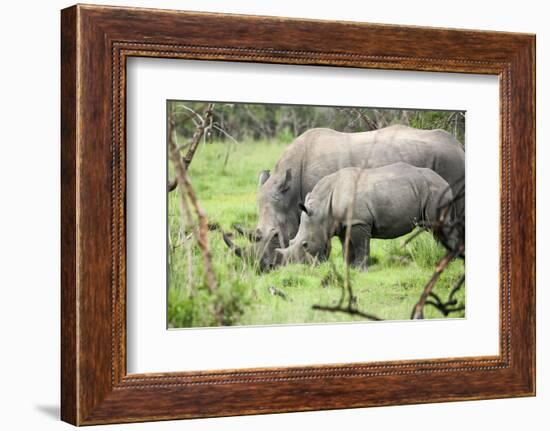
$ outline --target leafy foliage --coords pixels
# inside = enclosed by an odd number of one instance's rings
[[[264,104],[225,103],[216,105],[213,121],[216,126],[210,129],[207,135],[207,141],[227,141],[234,137],[237,141],[248,140],[276,140],[282,143],[288,143],[307,130],[316,127],[325,127],[344,132],[356,132],[372,130],[396,124],[404,124],[421,129],[442,129],[451,133],[464,145],[465,112],[459,111],[430,111],[365,108],[303,106]],[[177,109],[187,116],[189,108],[197,112],[202,112],[207,102],[173,102]],[[184,136],[191,136],[194,126],[193,121],[182,121],[177,131]]]

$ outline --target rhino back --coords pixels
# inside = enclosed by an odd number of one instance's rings
[[[344,133],[322,128],[308,130],[298,138],[287,149],[277,164],[275,172],[290,168],[297,174],[301,196],[305,196],[324,177],[346,167],[376,168],[399,162],[404,162],[414,166],[431,168],[451,184],[460,182],[464,175],[464,152],[454,137],[443,130],[424,130],[398,125],[368,132],[354,133]]]
[[[441,193],[442,189],[448,189],[448,185],[439,175],[427,169],[417,168],[404,163],[398,163],[382,167],[371,169],[346,168],[327,178],[334,183],[333,188],[331,211],[335,220],[342,224],[347,224],[347,209],[349,205],[354,205],[352,224],[362,223],[371,227],[373,238],[394,238],[410,232],[415,224],[434,215],[425,213],[427,209],[437,208],[432,203],[433,193]],[[435,175],[426,175],[425,171],[430,171]]]

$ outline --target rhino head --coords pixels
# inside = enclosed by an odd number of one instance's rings
[[[300,212],[298,205],[300,198],[300,186],[299,181],[293,181],[293,174],[291,169],[286,169],[272,175],[267,171],[261,171],[259,178],[259,189],[257,195],[257,201],[259,220],[256,229],[251,231],[238,226],[234,226],[237,231],[249,239],[254,244],[249,248],[243,249],[235,245],[229,235],[224,234],[224,241],[238,256],[250,258],[256,263],[259,269],[263,271],[272,269],[283,262],[281,254],[277,253],[275,249],[287,247],[290,240],[298,230],[300,219]]]
[[[322,207],[316,206],[314,202],[308,196],[304,204],[300,203],[298,206],[301,211],[301,217],[298,231],[295,237],[289,242],[289,246],[285,248],[276,248],[275,251],[280,257],[281,263],[312,263],[326,260],[330,254],[331,248],[329,223],[330,225],[329,215],[324,211]]]
[[[299,220],[299,210],[297,205],[300,198],[300,186],[299,181],[293,181],[293,174],[291,169],[285,169],[272,175],[267,171],[261,171],[259,178],[259,189],[257,195],[257,202],[259,218],[257,226],[253,236],[254,243],[253,247],[255,256],[261,270],[268,270],[282,263],[281,255],[276,253],[276,249],[288,246],[290,239],[298,232]]]

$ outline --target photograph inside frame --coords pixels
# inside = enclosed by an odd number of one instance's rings
[[[167,306],[168,328],[337,323],[341,322],[455,318],[465,318],[465,111],[426,110],[168,100],[167,105]]]

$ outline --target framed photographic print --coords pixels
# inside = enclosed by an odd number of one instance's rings
[[[527,396],[535,395],[535,39],[534,35],[157,10],[77,5],[62,11],[62,420],[79,425]]]

